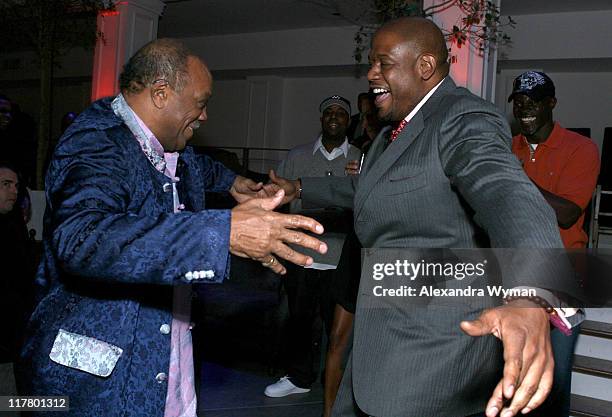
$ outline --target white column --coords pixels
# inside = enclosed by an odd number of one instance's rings
[[[450,74],[457,85],[465,87],[475,94],[485,99],[493,102],[495,93],[495,79],[497,63],[497,49],[487,48],[483,54],[469,42],[458,48],[456,44],[452,45],[450,57],[451,61]],[[445,9],[433,15],[432,20],[446,33],[451,32],[454,25],[461,26],[461,19],[465,17],[458,7],[454,6]],[[424,0],[424,8],[426,9],[431,6],[444,2],[444,0]],[[501,0],[492,0],[499,6]]]
[[[118,90],[118,78],[125,63],[140,47],[157,37],[158,21],[166,4],[159,0],[122,0],[116,2],[116,10],[112,12],[105,12],[100,14],[97,19],[97,29],[102,34],[96,43],[92,80],[92,101],[100,98],[117,94]]]

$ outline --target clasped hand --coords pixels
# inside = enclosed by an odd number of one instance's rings
[[[286,274],[286,268],[275,258],[278,257],[299,265],[306,266],[312,264],[313,259],[292,249],[287,243],[296,244],[316,251],[323,254],[327,252],[327,245],[323,242],[295,229],[304,229],[321,235],[324,230],[322,225],[313,219],[300,215],[276,213],[272,211],[281,204],[285,196],[284,190],[278,189],[272,197],[252,198],[241,203],[232,210],[230,238],[230,252],[235,255],[254,259],[260,261],[265,266],[280,274]]]

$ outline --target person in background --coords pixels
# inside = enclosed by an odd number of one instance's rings
[[[354,144],[355,141],[364,134],[364,122],[365,114],[374,109],[371,106],[371,101],[369,97],[369,92],[363,92],[358,95],[357,100],[358,113],[355,114],[350,117],[349,127],[347,129],[347,136],[349,143]],[[358,147],[360,146],[354,145]]]
[[[334,305],[331,295],[332,290],[348,271],[338,267],[338,262],[346,234],[352,227],[352,213],[348,211],[313,205],[302,205],[300,201],[294,201],[290,207],[290,212],[313,216],[322,222],[328,232],[320,238],[327,243],[329,250],[325,256],[313,254],[315,262],[306,268],[289,266],[287,275],[283,281],[287,295],[289,308],[287,362],[287,375],[275,383],[267,386],[264,392],[268,397],[282,397],[288,395],[309,392],[319,370],[313,369],[313,363],[317,363],[320,334],[316,334],[313,342],[313,326],[319,316],[322,320],[328,336],[331,329]],[[360,160],[360,150],[349,144],[346,135],[350,112],[350,102],[337,94],[323,100],[319,105],[321,130],[321,134],[316,140],[293,148],[279,166],[277,171],[287,176],[345,176],[345,166],[348,161]]]
[[[2,149],[2,158],[8,161],[19,170],[20,175],[22,179],[21,183],[23,187],[27,186],[31,187],[35,185],[37,153],[37,141],[35,124],[31,116],[21,111],[20,106],[5,95],[0,94],[0,149]]]
[[[599,153],[596,145],[589,139],[564,128],[553,120],[553,111],[557,103],[554,83],[546,73],[535,71],[527,71],[514,79],[513,90],[507,101],[513,102],[513,114],[521,132],[512,139],[512,151],[518,158],[528,176],[554,210],[564,246],[568,249],[585,249],[588,238],[583,228],[586,208],[591,200],[596,185],[600,167]],[[554,384],[553,389],[542,409],[547,411],[551,416],[569,416],[572,366],[575,346],[578,336],[580,327],[576,326],[569,335],[563,334],[559,329],[553,328],[551,335],[555,364]],[[575,314],[583,314],[580,310]]]
[[[18,204],[19,184],[19,177],[16,168],[8,162],[0,160],[0,317],[2,317],[2,336],[0,340],[0,395],[17,395],[14,373],[14,366],[23,341],[25,327],[33,308],[33,284],[35,265],[32,245],[29,238],[21,209]]]
[[[354,138],[352,144],[360,149],[365,155],[370,147],[373,141],[381,130],[386,125],[378,119],[376,109],[374,102],[374,95],[368,94],[362,99],[363,103],[362,106],[365,110],[362,114],[362,122],[361,126],[363,127],[362,134],[359,136]]]

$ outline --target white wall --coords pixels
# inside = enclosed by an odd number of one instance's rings
[[[318,107],[323,99],[334,94],[342,95],[351,101],[353,113],[357,111],[356,102],[358,93],[367,90],[367,82],[364,78],[344,77],[304,78],[284,78],[284,93],[282,99],[283,116],[280,124],[279,139],[276,147],[287,149],[306,142],[314,140],[320,131],[320,115]],[[197,132],[194,144],[212,146],[247,146],[247,114],[245,110],[249,99],[248,92],[249,84],[247,80],[221,80],[215,82],[213,95],[208,108],[208,120]],[[272,119],[276,115],[267,115]]]
[[[344,76],[346,77],[305,77],[283,78],[282,94],[278,95],[271,101],[280,100],[279,105],[257,106],[249,106],[249,90],[253,83],[253,79],[223,80],[216,81],[208,110],[208,120],[197,132],[193,144],[211,146],[247,146],[256,147],[264,145],[270,148],[289,149],[297,145],[314,140],[320,132],[320,115],[318,107],[323,99],[334,94],[341,95],[350,100],[354,114],[357,110],[356,103],[358,93],[367,90],[367,80],[363,77]],[[263,172],[269,167],[277,165],[275,161],[284,154],[271,152],[264,154],[255,152],[251,155],[256,159],[261,158],[272,160],[261,166],[256,165],[251,168]],[[260,129],[264,119],[269,121],[266,127],[264,137],[259,140],[259,144],[249,139],[249,124],[255,129]],[[249,116],[261,119],[249,123]],[[270,92],[270,99],[277,90],[273,88]],[[262,94],[268,93],[262,89]]]
[[[220,75],[220,79],[215,81],[214,94],[209,107],[209,121],[200,129],[194,143],[213,146],[241,146],[279,148],[287,149],[312,140],[317,136],[320,129],[318,106],[322,99],[333,94],[339,94],[356,103],[357,94],[367,90],[367,82],[363,74],[359,77],[355,76],[353,56],[355,27],[328,27],[191,38],[183,39],[187,45],[206,61],[215,76]],[[275,165],[283,153],[253,151],[251,157],[257,161],[250,168],[263,172]]]
[[[320,102],[325,98],[334,94],[338,94],[348,99],[351,103],[352,113],[357,113],[357,95],[368,89],[366,78],[342,77],[327,77],[325,78],[297,78],[288,80],[285,90],[284,106],[287,110],[285,114],[282,131],[282,146],[288,148],[313,140],[319,134],[321,129],[319,107]]]
[[[209,118],[196,132],[194,140],[194,144],[211,146],[246,146],[246,113],[244,109],[247,104],[247,85],[245,80],[222,80],[214,82],[213,95],[209,102],[207,113]]]
[[[507,33],[512,37],[513,48],[505,50],[510,60],[527,59],[552,59],[612,57],[612,24],[612,10],[602,11],[574,12],[540,14],[512,16],[517,23],[516,27],[507,29]]]
[[[262,32],[216,36],[186,38],[182,40],[205,60],[212,70],[249,69],[303,67],[350,64],[354,63],[352,56],[354,45],[353,37],[356,31],[357,27],[342,27],[312,28],[269,32]]]

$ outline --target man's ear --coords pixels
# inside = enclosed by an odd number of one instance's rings
[[[165,108],[167,104],[169,92],[169,87],[167,82],[163,80],[159,80],[154,82],[150,88],[150,92],[152,101],[155,107],[159,109]]]
[[[554,109],[557,103],[557,99],[555,97],[551,97],[550,99],[549,97],[549,106],[551,110]]]
[[[436,70],[437,66],[437,62],[435,57],[430,54],[423,54],[418,57],[417,61],[418,65],[418,69],[420,73],[422,79],[426,81],[430,79],[434,74]]]

